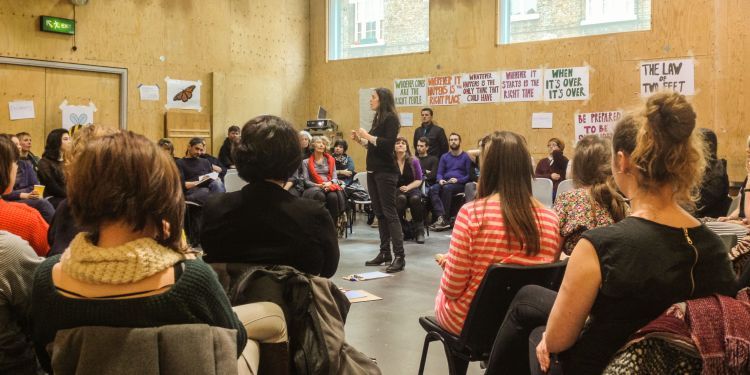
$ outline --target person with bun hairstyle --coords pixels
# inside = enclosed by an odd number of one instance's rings
[[[395,142],[400,128],[399,118],[396,112],[393,95],[388,88],[378,88],[373,91],[370,101],[370,108],[376,112],[370,131],[361,128],[351,133],[352,139],[367,149],[366,166],[367,172],[367,184],[372,203],[372,208],[379,221],[380,247],[378,255],[364,264],[368,266],[377,266],[390,263],[385,271],[390,273],[402,271],[405,265],[402,227],[397,213],[396,200],[399,171],[394,155]],[[391,242],[395,257],[391,257]]]
[[[631,215],[615,224],[590,230],[582,234],[570,258],[559,293],[537,286],[526,286],[517,293],[496,336],[486,374],[497,374],[512,368],[537,373],[561,366],[566,374],[601,374],[614,354],[630,336],[675,303],[718,293],[732,297],[736,291],[735,278],[724,244],[716,235],[680,206],[692,200],[691,195],[701,181],[705,164],[702,141],[695,131],[696,115],[684,96],[674,92],[660,92],[649,97],[643,109],[621,119],[614,132],[612,169],[617,187],[631,201]],[[558,353],[557,360],[552,360],[549,353]],[[522,353],[529,347],[528,357]]]
[[[627,216],[628,210],[627,204],[616,189],[611,167],[612,151],[610,142],[606,139],[593,135],[582,137],[576,146],[572,166],[572,176],[576,189],[560,194],[556,199],[553,207],[559,218],[560,228],[560,234],[564,239],[563,250],[566,254],[570,255],[581,236],[587,230],[612,224],[621,220]]]

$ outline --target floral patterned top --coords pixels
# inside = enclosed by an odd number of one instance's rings
[[[598,227],[614,224],[614,220],[611,216],[608,211],[592,200],[589,193],[589,189],[585,188],[579,188],[561,194],[556,197],[553,209],[557,214],[559,218],[560,235],[564,238],[564,241],[562,249],[565,254],[570,255],[584,231]]]

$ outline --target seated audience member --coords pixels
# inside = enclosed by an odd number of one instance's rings
[[[428,188],[436,183],[436,175],[438,167],[438,157],[429,154],[430,143],[426,137],[422,137],[417,141],[416,148],[417,157],[420,163],[421,168],[423,172],[423,178]]]
[[[24,204],[16,202],[9,202],[4,199],[0,199],[0,229],[14,234],[27,241],[39,256],[46,256],[49,250],[49,245],[47,241],[47,234],[49,226],[37,210]],[[17,147],[7,135],[0,135],[0,192],[9,193],[14,185],[18,167],[18,158],[19,152]]]
[[[321,203],[293,196],[283,189],[284,184],[301,163],[301,157],[297,135],[291,124],[276,116],[263,115],[252,119],[244,125],[240,141],[235,147],[233,154],[240,177],[249,182],[242,190],[214,197],[204,206],[201,234],[201,244],[207,262],[249,263],[289,265],[300,271],[325,277],[332,277],[336,271],[339,259],[339,249],[333,220]]]
[[[231,154],[232,145],[239,141],[240,135],[240,129],[237,125],[233,125],[228,128],[227,135],[220,149],[219,154],[218,160],[224,167],[229,168],[235,168],[235,164]]]
[[[347,185],[352,183],[355,172],[354,162],[351,157],[347,155],[348,143],[344,139],[339,139],[334,142],[332,151],[336,164],[336,169],[337,179]]]
[[[424,243],[425,239],[424,232],[424,208],[422,202],[422,196],[420,188],[423,179],[421,166],[417,158],[412,157],[409,147],[407,139],[400,136],[396,138],[395,147],[395,156],[399,171],[399,175],[397,184],[398,190],[396,196],[396,207],[399,212],[399,216],[403,218],[407,205],[410,211],[412,219],[412,228],[414,231],[414,238],[417,243]]]
[[[613,175],[619,190],[631,199],[631,215],[615,224],[586,231],[577,244],[569,261],[559,293],[537,286],[526,286],[517,293],[496,336],[486,374],[527,371],[546,372],[550,369],[550,353],[556,353],[566,374],[600,374],[614,354],[630,336],[676,302],[708,296],[715,293],[731,296],[735,295],[735,278],[724,245],[719,238],[679,205],[691,200],[690,195],[701,180],[705,165],[702,143],[694,131],[696,114],[683,95],[671,92],[660,92],[649,97],[643,111],[620,119],[613,136]]]
[[[454,195],[464,192],[465,184],[470,181],[470,177],[471,161],[469,156],[461,150],[461,136],[455,133],[451,133],[449,137],[449,151],[441,156],[436,177],[438,183],[430,187],[429,195],[432,205],[433,214],[437,219],[430,228],[436,231],[442,231],[450,228],[451,203]]]
[[[190,140],[185,157],[177,160],[176,162],[183,180],[183,187],[185,190],[185,199],[199,204],[203,205],[211,194],[218,193],[224,193],[225,189],[223,184],[220,180],[215,179],[207,183],[200,178],[216,171],[210,161],[200,157],[205,151],[205,143],[202,138],[196,137]]]
[[[31,304],[31,295],[34,273],[38,266],[44,259],[38,256],[25,240],[7,231],[0,230],[0,374],[39,374],[38,368],[30,336],[30,327],[28,315]]]
[[[39,157],[35,155],[31,152],[32,144],[32,138],[30,134],[26,132],[21,132],[16,134],[16,136],[19,140],[21,145],[21,150],[20,159],[31,163],[36,174],[38,170]]]
[[[45,150],[39,163],[38,172],[38,177],[42,185],[45,185],[44,196],[55,208],[67,196],[65,176],[63,170],[64,154],[68,148],[71,139],[67,129],[53,129],[49,134],[46,141]]]
[[[37,210],[42,216],[47,223],[50,223],[54,214],[55,210],[51,203],[44,199],[35,186],[40,184],[33,165],[28,158],[25,160],[21,159],[17,162],[18,168],[15,183],[11,192],[1,197],[7,200],[25,204]],[[13,135],[8,136],[18,148],[21,153],[22,147],[17,136]]]
[[[611,143],[605,139],[597,136],[586,136],[577,143],[573,160],[572,178],[576,188],[571,191],[565,192],[558,196],[553,207],[559,218],[560,234],[564,240],[562,250],[569,255],[585,231],[618,222],[627,216],[628,208],[626,203],[615,187],[611,168],[612,152]]]
[[[695,204],[695,209],[694,216],[698,218],[707,217],[720,217],[726,215],[731,203],[731,199],[729,196],[729,179],[726,167],[727,163],[725,159],[718,159],[717,153],[718,145],[716,134],[711,130],[703,128],[699,130],[701,131],[707,152],[706,156],[706,168],[704,172],[703,180],[700,186],[698,200]]]
[[[179,158],[174,157],[174,146],[172,142],[169,138],[161,138],[157,143],[157,144],[161,149],[169,154],[175,161],[179,159]]]
[[[229,168],[224,165],[215,157],[205,152],[206,146],[205,139],[203,142],[203,152],[198,157],[208,160],[211,164],[212,171],[218,173],[219,179],[223,182],[228,169]]]
[[[451,333],[460,334],[470,305],[489,265],[499,263],[530,265],[554,262],[559,256],[561,240],[558,234],[558,219],[553,211],[545,207],[534,198],[531,190],[532,168],[527,148],[521,136],[511,132],[502,131],[492,133],[482,150],[482,177],[479,183],[477,198],[466,204],[460,209],[452,235],[448,254],[438,257],[438,262],[444,269],[435,303],[436,318],[440,325]]]
[[[284,336],[283,314],[277,306],[266,303],[238,306],[233,310],[213,270],[190,252],[181,236],[185,206],[178,172],[172,160],[152,142],[131,132],[124,131],[91,140],[73,161],[68,180],[69,204],[76,221],[88,231],[79,233],[62,256],[51,257],[40,265],[35,275],[32,302],[33,340],[38,358],[46,371],[51,372],[50,354],[47,350],[58,330],[89,326],[126,327],[135,328],[197,323],[237,330],[237,355],[241,355],[249,337],[263,342],[267,337]]]
[[[58,205],[50,225],[47,238],[50,246],[49,256],[60,254],[64,252],[75,237],[75,236],[83,230],[76,224],[69,207],[67,199],[63,199]],[[94,125],[89,125],[81,129],[75,133],[72,140],[68,151],[65,156],[65,169],[69,168],[72,163],[84,148],[88,142],[95,138],[118,133],[118,129]]]
[[[305,186],[303,194],[304,198],[316,200],[324,203],[332,218],[339,228],[344,224],[339,220],[345,209],[346,200],[343,189],[339,183],[335,176],[335,159],[326,152],[330,142],[326,136],[315,136],[312,141],[313,153],[309,158],[302,161]]]
[[[300,148],[302,151],[302,160],[309,158],[313,151],[311,142],[312,138],[311,134],[308,131],[302,130],[299,133],[299,138]]]
[[[556,195],[557,187],[561,181],[566,180],[566,175],[568,160],[563,154],[565,145],[559,138],[552,138],[548,141],[547,145],[549,152],[548,157],[541,159],[537,165],[535,171],[535,178],[546,178],[552,180],[553,184],[553,199]]]

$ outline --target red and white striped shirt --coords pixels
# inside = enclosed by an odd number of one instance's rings
[[[457,216],[445,265],[435,303],[436,318],[442,327],[455,334],[460,334],[471,303],[489,265],[496,263],[505,263],[523,265],[530,265],[550,263],[555,260],[560,250],[561,240],[559,233],[558,217],[552,210],[542,207],[535,207],[534,211],[540,236],[540,252],[534,256],[527,256],[517,239],[510,240],[502,215],[500,202],[496,200],[478,199],[464,205]]]

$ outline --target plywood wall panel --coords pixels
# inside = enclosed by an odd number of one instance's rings
[[[44,148],[45,122],[45,108],[44,104],[45,88],[45,73],[43,68],[23,67],[0,64],[0,133],[6,133],[15,134],[21,132],[29,132],[32,136],[32,152],[40,156]],[[8,102],[16,100],[34,100],[35,119],[10,120]]]
[[[695,57],[696,95],[690,99],[698,113],[699,126],[718,129],[721,155],[729,160],[731,180],[741,180],[745,173],[738,156],[744,151],[744,140],[750,132],[747,122],[750,110],[746,88],[750,74],[744,63],[750,60],[747,21],[750,16],[750,1],[699,0],[687,2],[676,0],[652,0],[652,30],[496,46],[497,0],[430,0],[430,51],[425,53],[340,61],[326,61],[326,26],[323,22],[311,24],[310,86],[315,94],[309,97],[310,108],[324,103],[345,132],[358,125],[358,89],[382,86],[392,88],[393,79],[492,70],[543,68],[589,65],[591,100],[583,101],[464,105],[435,107],[435,120],[445,126],[447,131],[457,131],[463,135],[465,144],[475,144],[478,137],[497,129],[512,130],[524,134],[536,159],[545,156],[547,139],[555,135],[570,143],[574,137],[573,120],[574,113],[633,108],[643,101],[638,95],[640,80],[638,63],[642,60]],[[553,112],[555,127],[551,130],[529,128],[533,112]],[[325,1],[311,2],[310,19],[325,19]],[[357,165],[364,165],[364,151],[353,147],[351,151]],[[413,113],[417,122],[418,107],[400,107],[402,111]],[[415,128],[403,128],[402,134],[410,139]]]
[[[300,124],[306,118],[307,99],[308,91],[300,88],[306,84],[309,67],[309,0],[142,0],[90,1],[88,5],[76,8],[77,32],[75,39],[77,50],[73,51],[74,37],[39,32],[39,15],[46,15],[73,18],[73,6],[66,0],[0,0],[0,56],[18,57],[124,68],[128,69],[128,107],[129,128],[156,140],[164,136],[165,77],[203,81],[202,100],[203,111],[210,119],[214,101],[211,78],[212,72],[221,72],[231,76],[236,73],[269,82],[281,88],[281,94],[271,97],[267,113],[276,108]],[[139,102],[137,84],[160,84],[162,99],[158,102]],[[231,116],[233,112],[243,113],[239,105],[228,105],[225,109]],[[220,129],[227,124],[215,124]]]
[[[48,134],[51,130],[62,127],[62,113],[59,106],[65,100],[71,105],[87,105],[92,101],[98,109],[94,114],[94,123],[115,128],[119,128],[119,75],[104,73],[99,73],[53,69],[45,69],[45,95],[46,99],[45,122],[45,134]]]

